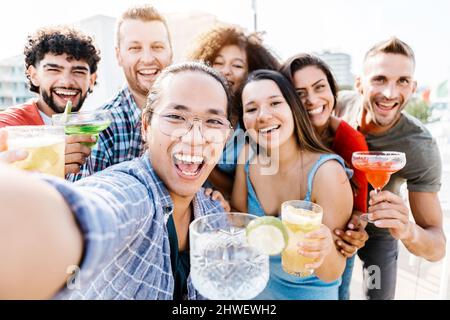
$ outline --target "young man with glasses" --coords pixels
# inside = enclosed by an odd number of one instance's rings
[[[230,93],[224,79],[214,70],[202,64],[193,62],[175,65],[164,70],[153,87],[142,116],[143,132],[146,142],[146,154],[133,160],[122,163],[73,184],[51,177],[45,177],[43,181],[24,173],[0,166],[0,225],[7,231],[0,233],[0,250],[2,257],[0,268],[0,298],[48,298],[53,297],[77,299],[197,299],[201,298],[193,287],[189,274],[189,224],[194,218],[223,211],[222,206],[204,194],[201,187],[217,162],[232,130],[228,119],[230,110]],[[68,278],[67,269],[74,266],[80,266],[77,276],[69,286],[63,287]],[[41,270],[37,278],[35,270]]]

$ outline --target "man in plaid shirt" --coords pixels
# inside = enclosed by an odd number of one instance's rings
[[[173,265],[173,241],[178,242],[178,256],[189,250],[189,225],[193,218],[223,211],[219,203],[208,198],[201,187],[219,159],[226,141],[233,132],[229,121],[231,100],[226,82],[217,72],[202,64],[193,62],[174,65],[165,69],[155,84],[143,112],[143,129],[147,150],[143,156],[114,166],[74,184],[49,176],[37,177],[0,165],[0,227],[0,250],[2,257],[0,268],[0,298],[49,298],[126,299],[202,299],[192,285],[189,263],[182,274],[182,280]],[[6,149],[0,140],[0,158],[12,160],[19,155],[1,151]],[[78,264],[80,270],[73,283],[67,280],[68,273]],[[169,230],[169,220],[173,223],[172,234]]]
[[[67,175],[67,179],[73,182],[99,171],[103,170],[112,165],[133,159],[142,155],[143,151],[141,132],[141,115],[149,90],[156,78],[164,68],[172,62],[172,52],[170,36],[165,19],[150,5],[141,5],[129,9],[122,14],[117,23],[116,36],[116,56],[119,64],[122,68],[126,79],[126,84],[111,101],[105,104],[102,109],[111,110],[112,122],[110,126],[99,135],[99,141],[92,151],[91,156],[91,167],[94,172],[90,172],[90,168],[88,164],[82,166],[79,173]]]

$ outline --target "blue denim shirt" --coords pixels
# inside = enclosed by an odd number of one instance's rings
[[[148,154],[139,158],[113,166],[101,172],[73,184],[54,178],[48,177],[44,178],[61,193],[73,212],[84,235],[84,254],[77,279],[74,284],[78,283],[80,288],[70,289],[68,285],[57,295],[58,299],[172,299],[174,286],[170,257],[170,245],[166,225],[169,216],[173,211],[173,205],[167,189],[153,169]],[[193,198],[194,217],[224,211],[219,202],[210,200],[201,189]],[[188,281],[188,299],[204,299],[195,290],[189,276]]]

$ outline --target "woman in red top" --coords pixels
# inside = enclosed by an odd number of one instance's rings
[[[352,168],[351,163],[352,153],[356,151],[367,151],[368,149],[364,136],[342,120],[332,115],[333,110],[336,104],[338,87],[335,80],[329,68],[324,61],[315,56],[307,54],[299,54],[288,59],[281,68],[281,72],[292,81],[316,131],[323,143],[346,161],[348,166]],[[339,299],[344,300],[349,300],[349,289],[355,254],[357,250],[363,246],[368,237],[364,229],[366,225],[361,225],[359,215],[367,210],[367,200],[368,184],[364,173],[353,168],[354,172],[352,180],[356,186],[354,193],[354,202],[353,213],[348,225],[348,230],[336,230],[336,245],[342,254],[348,258],[346,269],[342,277],[342,282],[339,292]]]

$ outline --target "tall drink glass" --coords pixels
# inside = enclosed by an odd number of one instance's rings
[[[191,274],[193,284],[202,296],[212,300],[247,300],[256,297],[266,286],[269,276],[269,257],[248,245],[246,237],[246,226],[257,217],[253,215],[242,213],[219,213],[204,216],[193,221],[189,226],[190,240],[190,252]]]
[[[288,231],[289,239],[287,247],[282,253],[282,267],[284,271],[292,275],[303,277],[311,276],[315,270],[305,268],[305,265],[312,263],[315,259],[304,257],[298,253],[298,243],[303,241],[315,241],[303,238],[305,234],[320,228],[322,222],[323,212],[322,208],[318,205],[311,202],[298,200],[291,200],[283,203],[281,213],[283,223]]]
[[[59,177],[64,178],[65,152],[65,140],[64,127],[60,126],[11,126],[5,128],[8,134],[7,145],[8,150],[24,149],[28,151],[28,157],[23,160],[14,162],[12,165],[20,169],[39,172],[52,175]]]

